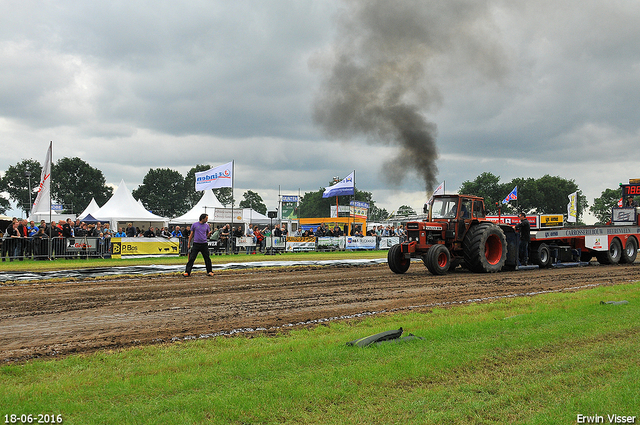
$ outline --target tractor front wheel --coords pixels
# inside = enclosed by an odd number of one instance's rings
[[[431,273],[435,275],[445,275],[448,271],[450,267],[451,263],[450,252],[445,246],[440,244],[436,244],[431,247],[427,252],[423,258],[426,266]]]
[[[405,273],[408,269],[410,265],[410,259],[404,258],[404,257],[401,251],[401,244],[396,244],[391,247],[388,252],[388,266],[393,272],[397,274],[401,274]]]

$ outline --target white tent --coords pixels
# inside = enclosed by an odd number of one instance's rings
[[[205,213],[209,215],[209,222],[213,222],[213,213],[215,208],[224,208],[211,189],[203,190],[203,195],[196,205],[193,206],[191,210],[181,216],[169,220],[171,224],[186,224],[190,225],[198,221],[201,214]]]
[[[170,224],[186,224],[190,225],[199,220],[199,215],[206,212],[209,216],[209,222],[214,223],[214,208],[224,208],[211,189],[204,191],[200,200],[190,211],[179,217],[174,218],[170,220]],[[260,224],[262,225],[270,223],[270,219],[264,215],[256,211],[249,208],[243,208],[243,216],[242,223],[247,224]]]
[[[258,225],[256,224],[263,225],[269,224],[272,222],[277,224],[277,219],[270,219],[266,216],[250,208],[244,208],[243,211],[243,223]]]
[[[80,220],[84,219],[87,215],[92,214],[90,215],[94,216],[94,213],[100,209],[100,208],[93,197],[89,204],[84,210],[81,214],[77,215]]]
[[[112,229],[116,229],[123,226],[130,221],[135,226],[142,228],[147,228],[150,226],[159,227],[166,226],[168,221],[165,217],[158,216],[148,211],[137,202],[122,179],[116,191],[108,201],[92,215],[99,220],[109,220]]]

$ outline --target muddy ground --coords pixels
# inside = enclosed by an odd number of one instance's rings
[[[124,347],[141,344],[165,343],[234,333],[275,332],[303,326],[313,326],[328,319],[347,320],[364,315],[413,310],[427,311],[435,305],[449,305],[461,302],[481,302],[515,294],[528,295],[546,291],[578,290],[598,285],[608,285],[640,280],[639,265],[599,266],[595,263],[587,267],[480,274],[459,271],[445,276],[431,276],[421,263],[414,263],[405,275],[394,275],[385,264],[349,267],[299,267],[220,271],[212,278],[199,271],[187,279],[175,274],[135,278],[124,278],[46,283],[26,283],[0,286],[0,364],[40,357],[58,357],[72,353]]]

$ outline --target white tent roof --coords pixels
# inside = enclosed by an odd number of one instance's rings
[[[99,210],[100,208],[96,202],[94,198],[93,197],[89,204],[82,213],[77,216],[80,220],[84,219],[87,215],[91,214],[93,216],[95,212]]]
[[[211,189],[203,190],[203,195],[196,205],[189,211],[183,215],[170,220],[170,223],[175,224],[184,224],[182,223],[191,224],[196,222],[199,220],[199,216],[203,213],[209,214],[211,220],[213,217],[214,208],[224,208]]]
[[[166,223],[168,219],[156,215],[148,211],[133,198],[123,179],[117,189],[110,199],[91,216],[99,220],[109,220],[114,229],[118,222],[133,222],[156,223],[161,222]]]
[[[243,222],[250,224],[268,224],[272,222],[272,220],[266,216],[250,208],[243,208]],[[274,218],[273,222],[278,222]]]

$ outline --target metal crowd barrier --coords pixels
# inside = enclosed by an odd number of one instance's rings
[[[31,238],[10,238],[2,239],[0,249],[2,261],[12,261],[16,260],[21,261],[25,259],[44,260],[66,258],[66,259],[107,258],[111,257],[112,248],[110,238],[89,237],[69,238],[58,237],[50,238]]]

